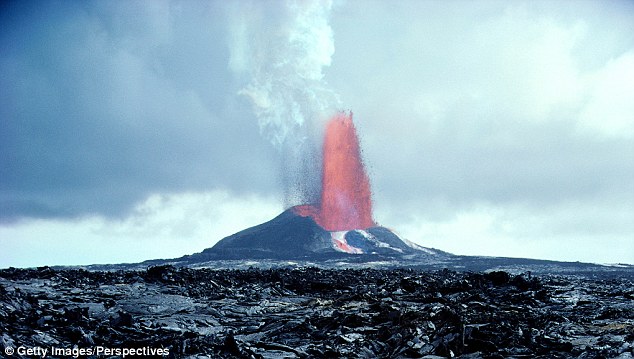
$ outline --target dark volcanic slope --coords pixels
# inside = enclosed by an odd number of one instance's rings
[[[240,271],[178,268],[163,266],[141,271],[93,272],[82,270],[55,270],[46,267],[35,270],[0,269],[0,356],[9,348],[26,347],[90,348],[101,346],[109,348],[169,348],[169,358],[197,358],[201,355],[216,358],[376,358],[632,358],[634,347],[634,290],[631,278],[609,279],[587,279],[559,276],[511,275],[505,272],[477,273],[449,271],[381,270],[331,270],[311,268]]]
[[[258,259],[262,258],[279,259],[298,258],[321,254],[329,250],[329,233],[316,224],[311,218],[298,216],[290,211],[286,211],[272,220],[254,227],[249,228],[221,240],[214,247],[206,249],[201,253],[189,257],[191,261],[215,259]]]
[[[268,222],[244,230],[222,239],[216,245],[201,252],[168,261],[180,265],[185,265],[222,260],[252,260],[257,259],[280,260],[314,260],[318,261],[347,259],[358,260],[359,254],[346,253],[345,249],[359,250],[369,259],[384,258],[401,259],[407,256],[413,257],[417,256],[426,258],[430,256],[441,257],[450,255],[441,251],[408,244],[388,229],[383,227],[375,227],[360,231],[356,230],[334,233],[325,230],[311,218],[297,215],[291,208]],[[162,261],[150,261],[146,263],[159,263]],[[341,238],[333,239],[338,234]]]

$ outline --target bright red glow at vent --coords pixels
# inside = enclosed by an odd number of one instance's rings
[[[340,231],[356,229],[363,229],[375,226],[372,216],[372,206],[369,180],[362,162],[360,147],[351,114],[340,113],[332,118],[327,125],[322,149],[323,154],[321,202],[318,208],[310,205],[297,206],[294,210],[299,215],[312,217],[323,228],[330,231]]]

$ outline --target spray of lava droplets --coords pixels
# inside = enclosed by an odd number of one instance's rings
[[[329,231],[341,231],[357,229],[363,229],[375,226],[372,216],[372,207],[370,185],[361,157],[360,147],[351,114],[339,113],[330,120],[327,125],[322,149],[323,155],[321,201],[319,206],[307,205],[298,206],[293,209],[299,215],[312,217],[320,226]]]

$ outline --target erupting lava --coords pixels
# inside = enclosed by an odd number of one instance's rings
[[[322,149],[323,155],[321,201],[318,207],[311,205],[302,205],[294,208],[295,212],[300,215],[312,217],[320,226],[329,231],[343,231],[357,229],[363,229],[375,226],[372,216],[372,206],[369,179],[365,171],[361,158],[360,148],[351,114],[340,113],[334,116],[327,125]]]

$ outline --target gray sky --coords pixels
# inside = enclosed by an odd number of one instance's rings
[[[634,261],[634,3],[627,1],[396,1],[345,1],[291,4],[283,2],[105,1],[87,2],[22,2],[4,3],[0,12],[0,245],[0,266],[107,263],[173,257],[200,251],[225,236],[269,219],[284,209],[288,167],[276,145],[280,140],[310,137],[333,109],[350,109],[354,114],[374,192],[376,220],[416,243],[457,253],[613,263]]]

